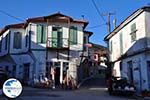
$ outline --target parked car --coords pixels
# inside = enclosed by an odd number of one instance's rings
[[[109,79],[108,83],[109,81],[108,88],[109,94],[116,94],[114,93],[118,94],[131,95],[133,95],[136,91],[136,89],[134,85],[128,82],[126,78],[120,77],[113,77],[110,79]]]

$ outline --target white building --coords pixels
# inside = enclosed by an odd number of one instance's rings
[[[105,37],[105,41],[107,41],[109,46],[110,60],[112,68],[113,66],[112,74],[115,76],[120,76],[125,77],[132,83],[134,83],[139,91],[147,89],[148,90],[150,90],[150,45],[150,7],[144,7],[139,9],[134,12],[128,17],[117,27],[109,34]]]
[[[91,32],[86,31],[84,30],[85,28],[88,24],[88,22],[84,20],[76,20],[68,16],[64,15],[60,13],[56,13],[48,16],[44,16],[40,17],[32,18],[27,19],[25,23],[23,23],[11,25],[6,26],[1,32],[0,53],[0,66],[5,68],[9,72],[9,76],[18,78],[18,79],[22,80],[26,83],[32,83],[33,79],[34,78],[39,79],[41,75],[42,76],[51,77],[51,71],[52,67],[54,67],[56,71],[55,76],[56,74],[55,79],[56,83],[62,83],[64,76],[67,72],[74,78],[77,79],[77,66],[79,66],[81,58],[83,51],[84,44],[87,44],[90,36],[91,36]],[[85,52],[83,53],[88,52],[88,47]]]

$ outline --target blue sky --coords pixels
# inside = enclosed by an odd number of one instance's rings
[[[27,18],[39,16],[48,15],[55,13],[59,11],[65,14],[73,17],[74,18],[79,19],[83,18],[80,16],[84,15],[86,20],[90,21],[89,22],[89,26],[88,24],[87,30],[94,32],[93,36],[90,39],[91,42],[97,43],[102,45],[106,45],[104,41],[103,42],[104,37],[108,34],[106,25],[104,25],[100,27],[94,28],[89,28],[91,27],[99,25],[106,23],[106,22],[103,21],[101,17],[96,10],[92,2],[92,0],[1,0],[0,9],[1,10],[25,20]],[[118,25],[128,16],[134,11],[137,9],[150,3],[150,0],[94,0],[101,13],[115,12],[117,14],[111,17],[111,23],[114,18],[117,18],[117,25]],[[14,23],[17,23],[21,21],[19,21],[6,15],[2,13],[0,13],[0,28],[2,28],[6,25]],[[105,18],[106,21],[107,19],[107,17],[103,17]]]

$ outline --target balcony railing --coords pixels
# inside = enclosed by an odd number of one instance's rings
[[[55,38],[49,37],[47,41],[47,48],[56,49],[65,49],[69,48],[69,39],[67,38]]]

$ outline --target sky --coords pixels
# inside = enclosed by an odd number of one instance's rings
[[[90,42],[106,46],[105,42],[104,41],[104,37],[108,34],[107,27],[108,26],[104,25],[107,21],[107,16],[103,16],[103,18],[102,19],[102,15],[106,15],[108,13],[115,13],[115,15],[112,15],[111,18],[111,24],[113,27],[113,18],[114,20],[116,17],[117,21],[117,25],[119,25],[122,21],[136,10],[139,8],[140,8],[149,4],[150,4],[150,0],[94,0],[94,1],[96,5],[99,10],[99,13],[96,9],[92,1],[93,0],[1,0],[0,7],[0,11],[2,11],[7,13],[11,15],[19,18],[23,20],[25,20],[28,18],[34,17],[41,16],[49,15],[58,12],[60,12],[64,14],[72,17],[76,19],[82,19],[82,15],[84,15],[84,19],[88,21],[89,23],[86,29],[87,31],[91,31],[94,33],[90,38]],[[16,19],[5,14],[1,12],[0,13],[0,28],[2,28],[6,25],[22,22],[22,21]],[[113,30],[113,28],[112,26],[111,30]],[[95,26],[99,26],[100,27],[95,27]]]

